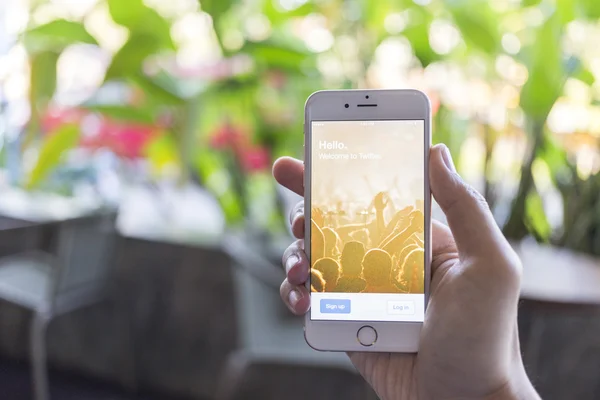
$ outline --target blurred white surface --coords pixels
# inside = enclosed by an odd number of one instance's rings
[[[600,304],[600,259],[561,248],[540,245],[532,241],[526,240],[518,245],[514,246],[521,259],[523,266],[523,272],[521,292],[521,297],[525,299],[570,304]]]
[[[30,192],[14,187],[3,187],[0,199],[0,215],[23,220],[35,222],[49,222],[75,218],[100,210],[105,204],[97,197],[89,196],[67,197],[48,192]]]
[[[195,185],[188,185],[181,187],[163,185],[158,187],[138,186],[130,187],[124,194],[121,204],[117,226],[120,233],[125,236],[148,240],[187,245],[218,245],[222,239],[226,226],[225,217],[216,199],[205,190]]]

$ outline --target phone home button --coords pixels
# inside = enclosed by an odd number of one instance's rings
[[[363,326],[358,330],[357,334],[357,338],[360,344],[366,347],[372,346],[376,342],[378,337],[377,332],[373,327],[369,326]]]

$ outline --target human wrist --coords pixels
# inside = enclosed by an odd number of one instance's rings
[[[541,400],[541,398],[535,389],[528,377],[522,364],[520,364],[514,371],[513,375],[502,388],[489,396],[485,397],[485,400]]]

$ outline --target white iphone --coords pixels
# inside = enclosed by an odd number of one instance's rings
[[[416,352],[427,305],[430,279],[431,239],[430,206],[431,202],[428,175],[431,117],[430,104],[426,95],[417,90],[345,90],[316,92],[307,99],[305,110],[305,249],[311,265],[310,280],[306,283],[311,293],[311,308],[305,319],[305,337],[308,344],[318,351]]]

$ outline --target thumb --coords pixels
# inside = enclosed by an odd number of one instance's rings
[[[452,158],[448,149],[445,145],[441,144],[433,147],[430,152],[429,170],[431,190],[435,199],[445,214],[457,245],[461,259],[470,258],[479,258],[489,261],[483,264],[493,264],[492,260],[505,260],[514,253],[497,225],[483,196],[463,181],[456,171]]]

